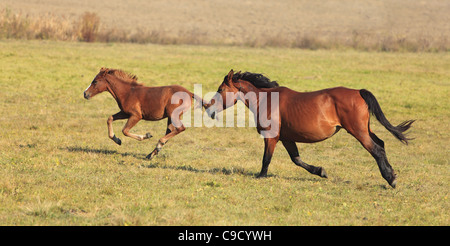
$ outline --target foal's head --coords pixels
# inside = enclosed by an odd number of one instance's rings
[[[94,96],[98,94],[107,90],[107,83],[106,78],[105,78],[109,71],[109,69],[107,68],[101,68],[100,72],[97,74],[93,80],[90,85],[84,92],[84,97],[85,99],[89,99]]]

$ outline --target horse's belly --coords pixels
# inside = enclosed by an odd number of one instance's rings
[[[287,140],[296,142],[311,143],[320,142],[330,137],[328,136],[318,136],[313,134],[303,133],[300,134],[298,133],[294,134],[281,134],[280,139],[281,140]]]
[[[327,139],[332,136],[339,130],[341,126],[334,126],[329,126],[312,129],[297,127],[295,129],[283,127],[280,132],[280,140],[287,140],[297,142],[310,143],[319,142]]]

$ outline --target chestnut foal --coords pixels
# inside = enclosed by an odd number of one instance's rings
[[[155,148],[146,158],[151,159],[158,154],[165,143],[171,138],[185,130],[181,120],[181,115],[191,107],[191,99],[194,98],[197,102],[195,107],[201,107],[202,99],[190,92],[182,86],[176,85],[156,87],[147,87],[137,82],[137,77],[116,69],[102,68],[93,80],[88,88],[84,92],[84,98],[88,99],[102,92],[107,91],[114,97],[120,109],[118,113],[110,116],[107,121],[109,138],[119,145],[121,145],[121,140],[115,136],[113,131],[112,122],[116,120],[128,119],[122,131],[125,136],[141,141],[153,137],[149,132],[144,135],[133,134],[129,131],[133,127],[142,119],[149,121],[157,121],[168,117],[166,135],[159,140]]]

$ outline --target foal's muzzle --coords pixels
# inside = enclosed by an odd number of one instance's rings
[[[84,97],[85,99],[89,99],[90,97],[90,95],[85,92],[84,93]]]

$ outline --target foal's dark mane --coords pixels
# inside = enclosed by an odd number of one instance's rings
[[[276,81],[272,81],[268,78],[261,74],[256,73],[244,72],[245,73],[240,73],[234,74],[233,79],[233,81],[242,80],[248,81],[256,87],[259,88],[274,88],[279,87],[278,83]]]

